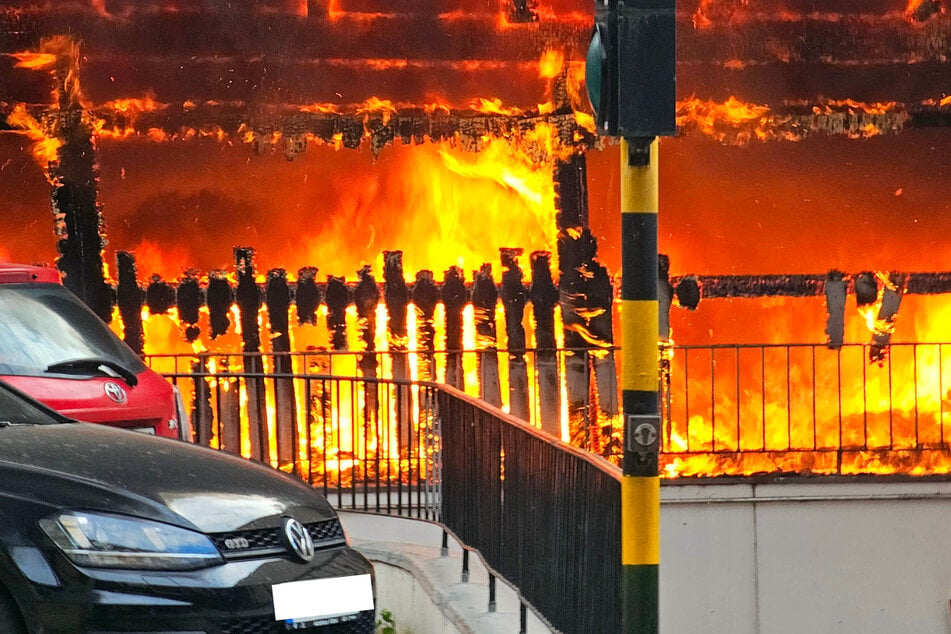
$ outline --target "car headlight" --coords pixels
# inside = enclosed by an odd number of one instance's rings
[[[208,537],[202,534],[170,525],[148,520],[89,512],[68,511],[40,521],[39,525],[61,551],[77,565],[108,568],[175,570],[188,570],[201,568],[223,562],[221,555]]]

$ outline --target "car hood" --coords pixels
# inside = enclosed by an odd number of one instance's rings
[[[86,423],[0,427],[0,487],[6,492],[57,508],[79,508],[137,515],[211,533],[278,526],[283,516],[292,516],[306,523],[332,518],[336,514],[323,497],[302,482],[267,466],[189,443]]]

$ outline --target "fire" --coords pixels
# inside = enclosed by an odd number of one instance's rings
[[[731,22],[742,17],[743,13],[749,6],[749,0],[700,0],[699,6],[692,17],[694,28],[699,30],[712,27],[715,22]]]
[[[55,64],[57,60],[57,56],[53,54],[43,53],[22,52],[9,54],[19,61],[14,67],[35,70],[41,70],[46,69]]]
[[[501,100],[497,98],[488,99],[486,98],[479,98],[473,100],[469,103],[469,107],[474,110],[487,114],[493,114],[507,116],[517,116],[522,114],[522,110],[518,108],[507,108],[503,106]]]
[[[725,102],[719,103],[709,100],[692,99],[678,103],[677,126],[683,128],[691,124],[697,127],[702,133],[719,141],[727,140],[736,128],[752,131],[741,133],[739,138],[744,141],[749,139],[751,134],[762,141],[770,136],[773,119],[769,106],[745,103],[732,96]]]
[[[539,61],[539,77],[545,79],[552,79],[556,77],[561,73],[564,66],[564,53],[558,50],[550,49],[543,53]]]
[[[22,104],[18,104],[7,118],[8,125],[19,128],[35,143],[32,150],[34,156],[41,166],[45,166],[58,160],[58,149],[62,146],[62,141],[56,137],[49,134],[42,124],[33,117]]]

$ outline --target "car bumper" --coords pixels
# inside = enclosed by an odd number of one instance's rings
[[[316,553],[314,559],[306,564],[280,558],[232,561],[202,570],[187,572],[150,572],[78,568],[62,559],[59,563],[60,587],[33,586],[30,599],[20,606],[31,631],[52,634],[135,632],[163,632],[217,634],[267,634],[283,632],[372,633],[374,629],[374,613],[369,611],[318,620],[294,623],[275,620],[271,587],[277,584],[312,579],[325,579],[373,573],[371,564],[355,550],[345,547]]]

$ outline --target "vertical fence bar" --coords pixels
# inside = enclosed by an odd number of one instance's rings
[[[767,423],[766,400],[767,393],[766,374],[765,346],[760,346],[760,355],[761,371],[760,375],[761,381],[760,387],[761,413],[761,423],[762,443],[761,448],[765,451],[767,448]]]
[[[786,358],[786,403],[787,425],[787,451],[791,449],[792,445],[792,411],[791,378],[791,369],[790,346],[785,346]]]
[[[716,443],[716,413],[715,415],[716,406],[715,402],[716,396],[716,373],[715,362],[716,348],[711,348],[710,353],[710,416],[711,438],[711,451],[717,452]]]
[[[810,346],[811,365],[812,369],[811,376],[811,397],[812,415],[813,423],[812,427],[813,443],[813,450],[816,450],[818,446],[817,435],[817,401],[816,392],[817,388],[816,377],[816,345]]]

